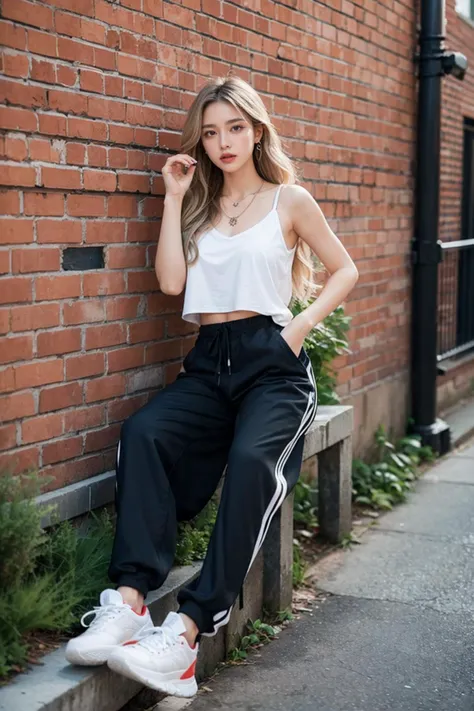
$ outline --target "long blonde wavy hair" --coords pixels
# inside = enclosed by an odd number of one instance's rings
[[[202,144],[201,135],[204,110],[212,102],[225,101],[241,111],[252,124],[254,129],[259,126],[263,128],[260,154],[258,158],[254,148],[253,158],[256,170],[261,178],[273,184],[294,184],[297,178],[295,166],[283,149],[281,141],[260,96],[252,86],[239,77],[232,76],[218,78],[209,82],[200,90],[189,109],[182,133],[181,142],[181,151],[195,158],[198,162],[191,184],[183,200],[181,223],[184,253],[189,265],[193,264],[198,256],[198,247],[196,237],[201,228],[211,226],[218,214],[218,202],[223,186],[223,173],[208,157]],[[303,302],[310,296],[315,287],[313,280],[314,267],[310,248],[302,239],[298,240],[292,271],[292,287],[293,297]]]

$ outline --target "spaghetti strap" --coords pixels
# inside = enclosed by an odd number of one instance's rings
[[[280,184],[276,192],[273,203],[272,207],[272,211],[276,209],[278,201],[279,196],[281,191],[281,189],[283,186],[284,185]]]

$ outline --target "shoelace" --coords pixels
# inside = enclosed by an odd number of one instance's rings
[[[125,609],[131,607],[127,604],[121,605],[111,605],[96,606],[91,610],[84,614],[81,619],[81,626],[88,628],[94,626],[94,628],[98,628],[107,621],[111,620],[119,614]],[[95,614],[96,616],[89,624],[85,624],[84,620],[90,615]]]
[[[140,633],[137,638],[139,644],[153,652],[159,652],[175,645],[177,641],[177,635],[172,631],[166,628],[156,626]]]

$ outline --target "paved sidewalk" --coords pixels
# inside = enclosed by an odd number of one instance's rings
[[[330,593],[324,602],[282,632],[279,639],[263,649],[260,657],[252,656],[250,666],[227,668],[209,684],[212,692],[202,692],[186,707],[188,711],[209,711],[225,709],[238,711],[473,711],[474,702],[474,447],[473,442],[433,467],[417,484],[407,503],[380,518],[379,525],[364,534],[361,545],[331,554],[317,568],[316,588]]]

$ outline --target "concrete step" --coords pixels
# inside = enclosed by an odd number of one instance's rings
[[[474,436],[474,398],[470,398],[462,401],[454,407],[447,411],[442,415],[442,419],[449,424],[451,432],[451,439],[452,447],[457,447],[459,446]]]

